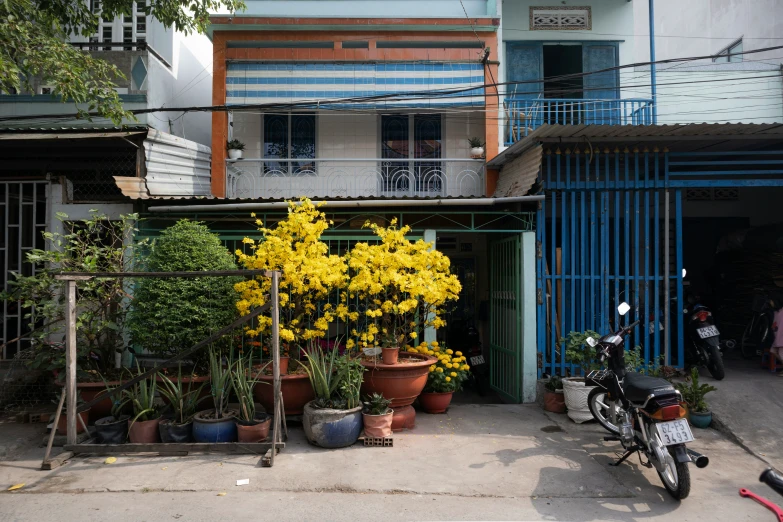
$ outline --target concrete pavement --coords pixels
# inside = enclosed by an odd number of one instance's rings
[[[738,487],[747,487],[774,500],[776,495],[756,480],[766,465],[713,430],[698,430],[693,448],[710,456],[712,464],[704,470],[692,469],[692,496],[678,504],[664,490],[656,473],[632,459],[618,468],[607,467],[619,445],[602,441],[605,433],[595,424],[575,425],[565,415],[545,414],[537,405],[455,405],[444,415],[418,414],[416,430],[395,436],[394,448],[366,448],[358,445],[342,450],[320,450],[307,444],[299,428],[292,428],[290,442],[272,469],[257,467],[258,457],[202,455],[179,457],[119,456],[116,464],[104,465],[104,457],[76,458],[62,468],[47,473],[38,470],[43,449],[33,448],[13,459],[0,462],[0,489],[23,482],[27,485],[17,493],[0,492],[0,520],[157,520],[182,517],[195,520],[222,518],[292,520],[400,519],[595,520],[710,520],[774,520],[762,507],[737,495]],[[250,478],[249,486],[236,486],[236,480]]]

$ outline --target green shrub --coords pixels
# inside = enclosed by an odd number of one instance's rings
[[[128,325],[132,344],[137,347],[162,356],[169,356],[191,347],[232,322],[237,314],[235,305],[236,295],[233,288],[238,278],[222,276],[198,278],[147,278],[139,280],[134,293]],[[222,243],[216,234],[211,233],[203,223],[186,220],[181,220],[164,231],[151,245],[148,256],[143,261],[143,270],[154,272],[222,270],[236,270],[235,258]],[[206,348],[194,357],[203,363],[207,353]]]

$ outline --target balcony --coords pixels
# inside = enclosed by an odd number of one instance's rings
[[[357,159],[305,159],[275,160],[254,158],[227,161],[227,198],[295,198],[303,196],[333,198],[379,197],[460,197],[485,195],[484,159],[389,159],[379,158]]]
[[[528,135],[543,124],[578,125],[652,125],[652,99],[569,99],[559,98],[539,99],[507,99],[504,103],[506,119],[505,145],[508,146]]]

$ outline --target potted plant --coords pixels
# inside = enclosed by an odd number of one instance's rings
[[[468,141],[471,148],[470,152],[472,159],[479,159],[483,157],[485,152],[484,147],[484,142],[480,138],[476,137],[471,137]]]
[[[432,342],[429,349],[425,342],[420,345],[419,350],[427,350],[428,355],[431,350],[438,361],[430,366],[426,384],[423,391],[419,397],[419,403],[426,413],[444,413],[448,409],[454,392],[460,390],[464,381],[468,378],[470,366],[466,364],[466,357],[459,351],[455,353],[450,349],[442,349],[437,342]]]
[[[559,376],[553,375],[545,385],[544,400],[544,410],[555,413],[563,413],[566,411],[566,407],[563,388],[563,381]]]
[[[258,372],[254,378],[252,372],[252,352],[249,352],[246,362],[244,357],[239,357],[231,374],[231,381],[234,392],[239,402],[239,408],[236,423],[238,441],[247,443],[262,442],[267,438],[272,418],[264,412],[256,412],[255,401],[253,390],[258,382]]]
[[[680,391],[688,407],[688,413],[691,424],[699,428],[706,428],[710,426],[712,419],[712,414],[705,400],[706,394],[717,390],[714,386],[707,384],[699,384],[699,377],[698,368],[694,366],[691,370],[690,377],[686,378],[686,382],[675,384],[676,388]]]
[[[123,399],[123,395],[121,392],[110,400],[112,401],[111,415],[96,420],[95,425],[97,437],[99,442],[105,444],[123,444],[128,438],[128,429],[130,416],[122,413],[128,403],[128,399]],[[107,383],[105,391],[109,392],[115,387]]]
[[[63,404],[63,408],[56,428],[59,435],[67,435],[67,421],[68,417],[67,412],[67,401]],[[81,418],[81,423],[77,418],[76,425],[76,429],[78,435],[85,431],[83,426],[87,426],[89,421],[89,415],[90,409],[77,413],[77,416]],[[86,403],[85,402],[77,391],[77,407]]]
[[[196,381],[192,373],[189,381],[182,379],[182,366],[181,363],[178,367],[178,374],[175,380],[162,373],[158,374],[162,385],[158,392],[167,400],[171,418],[162,418],[159,425],[159,429],[162,442],[192,442],[192,420],[198,405],[202,398],[201,393],[206,383],[202,383],[196,388],[191,385]]]
[[[382,394],[374,393],[372,395],[366,396],[363,402],[364,407],[362,412],[365,436],[379,438],[391,437],[392,429],[393,409],[390,409],[391,399],[386,399]]]
[[[320,240],[321,235],[330,227],[326,217],[310,200],[304,198],[298,202],[290,201],[288,216],[273,228],[266,228],[261,221],[257,221],[263,239],[257,241],[250,238],[243,239],[250,247],[250,253],[238,253],[240,266],[251,269],[282,270],[282,276],[279,280],[281,357],[292,356],[291,370],[282,374],[282,391],[286,414],[302,414],[306,403],[315,398],[308,374],[299,360],[302,346],[312,340],[325,338],[340,312],[358,319],[358,312],[349,312],[346,304],[328,305],[328,296],[345,287],[347,278],[345,261],[339,255],[330,255],[328,245]],[[236,306],[242,316],[250,313],[251,309],[267,303],[272,282],[265,276],[237,283],[234,288],[239,294]],[[246,330],[246,335],[251,338],[271,339],[271,317],[259,317],[257,327]],[[257,399],[268,411],[272,411],[272,386],[258,384],[255,389]],[[272,374],[264,374],[258,378],[263,382],[272,383]]]
[[[601,366],[596,362],[596,350],[586,342],[588,338],[599,339],[601,335],[589,330],[583,333],[571,331],[565,338],[560,339],[559,343],[564,346],[566,361],[579,367],[583,374],[593,369],[597,369]],[[586,386],[584,377],[568,377],[562,379],[565,403],[568,416],[578,424],[593,419],[587,403],[588,396],[593,387]]]
[[[127,322],[131,344],[156,357],[167,358],[198,343],[234,320],[237,315],[235,285],[242,278],[230,277],[200,277],[196,278],[145,278],[138,280],[134,289]],[[236,270],[235,258],[218,237],[204,223],[183,219],[166,229],[151,243],[139,269],[148,272],[212,271],[219,270]],[[209,380],[209,346],[191,356],[196,371],[185,373],[185,391]],[[231,340],[228,336],[212,344],[211,348],[225,350]],[[166,375],[172,381],[179,379],[181,375]]]
[[[64,281],[55,278],[60,271],[100,272],[121,272],[127,269],[136,249],[145,247],[146,240],[134,241],[138,214],[121,215],[119,219],[111,219],[94,209],[85,220],[72,220],[64,213],[57,213],[62,232],[46,231],[42,236],[52,248],[27,250],[25,262],[35,267],[29,270],[30,276],[15,273],[9,283],[9,291],[2,294],[2,299],[21,303],[23,308],[29,311],[25,316],[32,340],[33,356],[29,361],[29,367],[33,370],[50,373],[56,385],[63,386],[65,374],[65,318]],[[93,278],[78,283],[76,314],[77,378],[77,386],[83,399],[89,402],[106,391],[105,378],[113,385],[121,384],[121,358],[125,348],[123,330],[126,323],[129,283],[120,279]],[[91,408],[90,414],[93,420],[110,415],[113,403],[108,397]]]
[[[230,159],[234,160],[241,159],[243,151],[245,147],[244,143],[237,139],[227,140],[227,148],[228,154]]]
[[[197,442],[236,442],[237,432],[235,421],[237,411],[228,409],[231,380],[232,363],[224,364],[221,355],[213,349],[210,353],[210,380],[211,394],[214,404],[213,408],[196,413],[193,419],[193,439]]]
[[[129,419],[128,436],[131,443],[152,443],[159,442],[159,431],[160,413],[156,401],[157,381],[153,376],[141,380],[122,392],[125,400],[131,405],[133,410],[132,419]],[[142,371],[137,363],[137,375],[141,375]]]
[[[336,448],[348,446],[357,441],[362,428],[362,405],[360,399],[360,391],[364,369],[358,361],[347,354],[338,357],[338,349],[333,349],[327,354],[317,345],[312,343],[306,354],[309,363],[306,367],[316,398],[304,406],[303,427],[309,443],[325,448]]]

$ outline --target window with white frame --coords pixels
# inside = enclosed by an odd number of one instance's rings
[[[743,61],[743,40],[740,38],[717,53],[717,57],[713,58],[713,62],[717,63],[738,62]]]
[[[102,42],[101,50],[113,50],[112,46],[104,44],[119,42],[123,43],[122,49],[127,50],[137,49],[137,44],[146,43],[146,28],[147,24],[146,13],[146,0],[140,0],[133,2],[131,13],[122,15],[113,20],[101,15],[97,36],[90,37],[90,42]],[[101,0],[91,0],[91,10],[98,15],[101,11]]]
[[[421,114],[413,115],[393,114],[381,116],[381,156],[382,192],[389,193],[409,192],[424,193],[440,192],[443,187],[442,164],[441,160],[443,139],[441,114]]]
[[[264,174],[269,176],[288,175],[315,175],[316,168],[314,160],[316,156],[316,117],[312,114],[267,114],[263,115],[262,132],[262,152],[264,159]]]

